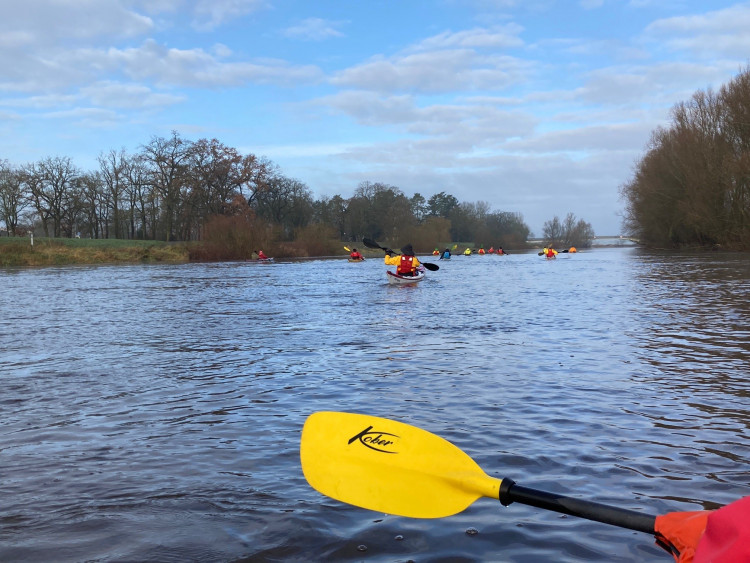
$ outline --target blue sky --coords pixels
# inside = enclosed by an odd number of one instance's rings
[[[271,158],[285,175],[306,183],[316,197],[338,194],[349,198],[361,181],[381,182],[399,187],[407,195],[447,192],[466,202],[487,202],[492,210],[519,212],[535,234],[540,235],[544,221],[571,213],[591,223],[598,235],[619,234],[624,203],[619,196],[619,186],[628,181],[656,126],[669,124],[670,108],[701,90],[720,88],[750,64],[750,2],[655,0],[336,0],[0,0],[0,157],[17,166],[51,156],[69,156],[81,169],[94,170],[99,153],[122,148],[134,153],[154,136],[168,136],[173,129],[187,139],[214,138],[243,152]]]

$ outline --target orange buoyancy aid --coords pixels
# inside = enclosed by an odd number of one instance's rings
[[[400,262],[397,268],[397,274],[401,275],[408,274],[413,274],[417,268],[413,264],[414,260],[413,256],[402,255]]]

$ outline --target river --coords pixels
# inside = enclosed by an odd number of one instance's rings
[[[654,514],[717,507],[750,493],[750,255],[717,253],[657,253],[629,247],[596,249],[546,260],[531,252],[504,256],[455,256],[415,287],[388,286],[382,259],[353,264],[343,259],[167,265],[75,266],[0,270],[0,561],[672,561],[647,534],[485,498],[454,517],[430,520],[395,517],[348,506],[320,495],[306,483],[299,462],[300,433],[308,414],[323,410],[366,413],[406,422],[448,439],[470,455],[490,476],[513,478],[518,484]]]

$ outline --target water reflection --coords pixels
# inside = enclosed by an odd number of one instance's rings
[[[318,410],[347,410],[400,419],[446,437],[468,452],[491,476],[510,476],[521,484],[653,513],[715,506],[750,493],[747,383],[750,261],[746,255],[648,253],[630,248],[598,250],[548,261],[532,255],[456,257],[416,287],[389,287],[383,263],[322,260],[257,265],[252,263],[22,269],[1,272],[0,363],[4,505],[0,506],[0,559],[7,560],[341,560],[665,561],[665,556],[643,535],[484,498],[456,517],[426,522],[373,514],[321,497],[305,483],[298,462],[299,433],[307,415]]]

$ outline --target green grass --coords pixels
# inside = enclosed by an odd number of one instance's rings
[[[164,262],[177,263],[189,261],[188,245],[184,243],[167,243],[163,241],[153,241],[110,239],[78,239],[35,237],[33,247],[29,237],[0,237],[0,267],[21,266],[37,266],[75,264]]]

